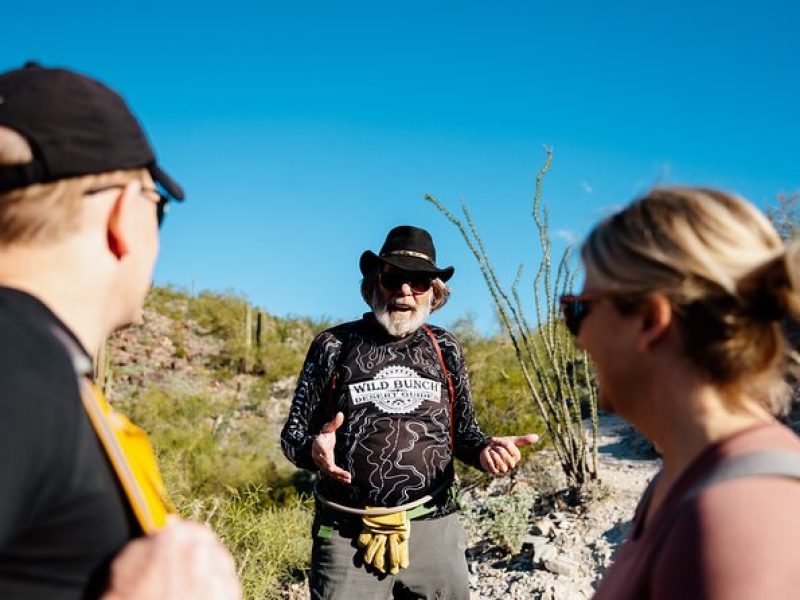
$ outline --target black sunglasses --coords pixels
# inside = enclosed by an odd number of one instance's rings
[[[169,197],[163,194],[156,188],[142,185],[141,190],[144,193],[149,193],[155,195],[157,199],[155,200],[156,206],[157,223],[160,229],[168,209]],[[103,187],[90,189],[83,193],[90,195],[114,189],[120,189],[124,188],[126,184],[116,184]]]
[[[413,294],[423,294],[429,290],[432,282],[432,278],[429,274],[392,270],[393,271],[381,272],[379,275],[379,279],[382,286],[386,289],[393,292],[400,291],[404,283],[408,284]]]
[[[592,302],[617,295],[616,293],[610,292],[593,292],[576,295],[567,294],[560,297],[561,310],[565,325],[572,335],[577,337],[579,333],[582,322],[589,313]]]

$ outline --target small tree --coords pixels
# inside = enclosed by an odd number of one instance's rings
[[[800,235],[800,192],[795,192],[791,193],[784,193],[778,194],[776,198],[777,204],[767,208],[767,216],[772,222],[780,236],[784,241],[788,242],[797,239]]]
[[[570,266],[570,248],[566,250],[554,268],[551,257],[551,243],[547,209],[542,203],[542,181],[552,161],[552,149],[546,148],[546,159],[537,176],[532,215],[542,255],[540,264],[532,283],[535,322],[531,323],[526,315],[519,289],[523,271],[521,264],[509,292],[500,283],[478,230],[465,203],[461,203],[464,220],[457,217],[432,195],[426,195],[425,199],[434,204],[441,213],[458,228],[477,261],[497,309],[500,320],[513,345],[533,403],[541,415],[563,469],[571,484],[578,487],[597,477],[597,397],[585,352],[578,349],[562,321],[558,297],[572,288],[576,276]],[[588,441],[583,422],[582,405],[587,405],[591,422],[592,440]]]

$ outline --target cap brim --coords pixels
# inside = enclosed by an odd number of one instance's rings
[[[362,275],[366,276],[378,263],[387,264],[399,269],[412,272],[416,272],[429,273],[445,282],[449,280],[454,273],[454,267],[450,266],[443,269],[438,268],[423,259],[415,257],[407,256],[380,257],[368,249],[362,254],[359,264]]]
[[[169,196],[178,201],[183,201],[185,197],[183,190],[180,185],[165,172],[155,163],[148,167],[148,169],[155,182],[159,184]]]

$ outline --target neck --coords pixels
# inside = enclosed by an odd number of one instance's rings
[[[665,481],[673,481],[710,445],[755,425],[771,421],[773,417],[759,403],[747,398],[737,398],[709,384],[690,379],[673,379],[669,386],[662,386],[649,392],[652,401],[648,403],[647,414],[631,419],[632,423],[657,445],[663,457]]]
[[[42,301],[73,333],[91,356],[95,356],[105,339],[111,332],[111,327],[107,326],[104,288],[97,262],[84,261],[67,247],[54,252],[49,246],[47,251],[35,249],[4,249],[0,254],[0,285],[27,292]]]

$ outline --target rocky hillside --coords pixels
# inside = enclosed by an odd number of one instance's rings
[[[210,295],[199,300],[171,290],[156,289],[149,299],[142,324],[119,332],[109,339],[104,356],[99,361],[98,376],[111,402],[119,405],[152,434],[162,461],[173,461],[177,444],[186,444],[186,455],[193,450],[208,451],[211,462],[195,481],[170,482],[169,470],[186,468],[185,460],[164,466],[173,493],[189,497],[199,492],[210,493],[255,482],[270,487],[293,476],[294,468],[281,454],[278,443],[278,432],[285,418],[304,351],[315,331],[306,321],[265,318],[264,347],[247,350],[240,337],[247,310],[253,309],[236,296]],[[284,354],[285,372],[268,373],[258,363],[265,351]],[[179,439],[169,427],[185,421],[186,439]],[[207,439],[215,448],[200,448],[200,441],[188,439],[190,432]],[[275,332],[281,326],[288,332],[280,343],[275,341]],[[215,467],[224,467],[232,477],[209,472]],[[243,472],[239,462],[246,462],[249,468]]]

